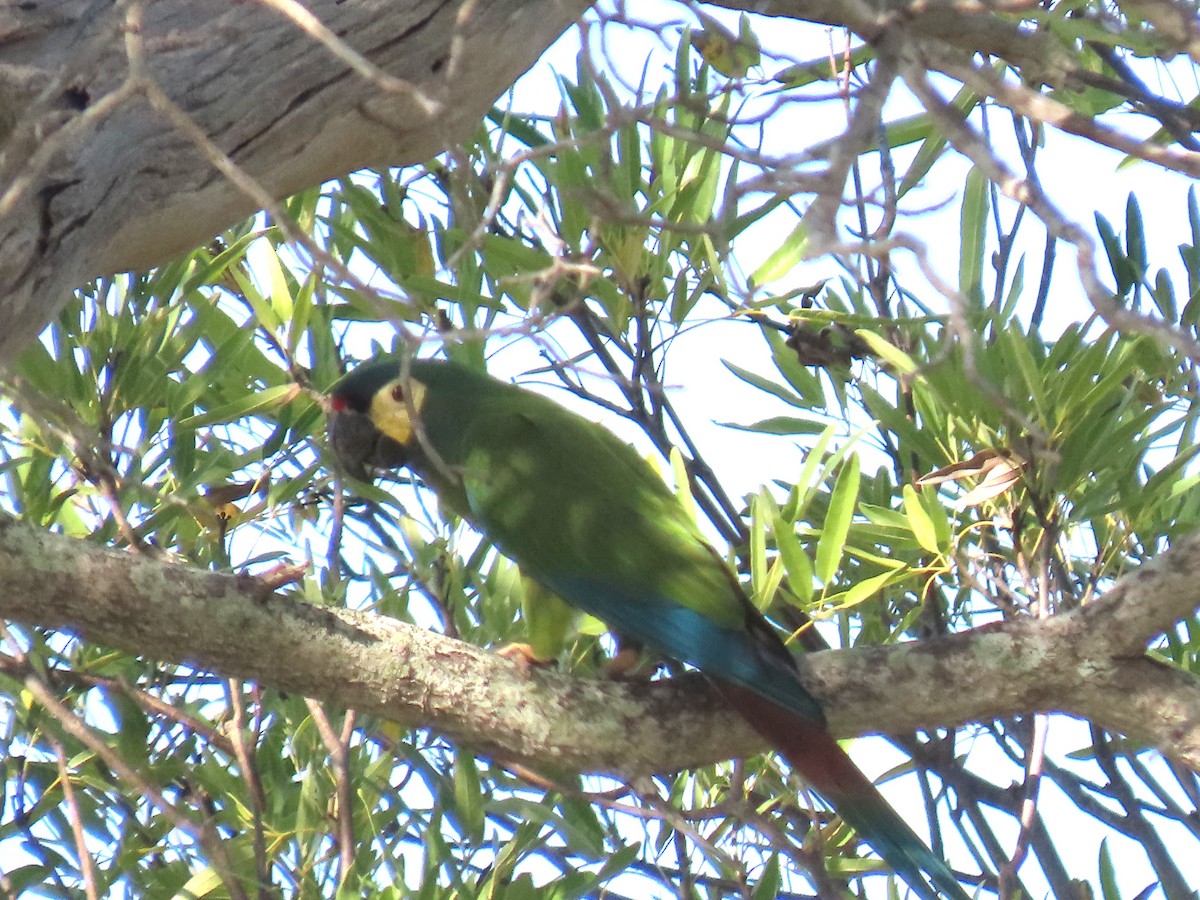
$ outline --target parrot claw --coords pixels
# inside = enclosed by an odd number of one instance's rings
[[[607,663],[606,670],[608,677],[614,680],[623,680],[633,677],[636,671],[641,665],[643,661],[642,647],[638,646],[621,646],[616,653]]]
[[[527,675],[534,668],[546,668],[554,665],[558,660],[539,657],[530,643],[509,643],[497,650],[498,655],[510,660],[520,671],[523,675]]]

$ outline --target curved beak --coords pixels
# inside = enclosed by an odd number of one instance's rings
[[[330,446],[340,468],[352,477],[365,481],[371,481],[374,476],[372,470],[400,468],[407,464],[408,456],[403,446],[393,439],[381,433],[367,415],[347,409],[327,412],[327,429]]]

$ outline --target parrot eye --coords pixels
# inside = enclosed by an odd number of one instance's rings
[[[397,402],[403,402],[405,397],[403,387],[400,385],[396,385],[392,387],[391,392],[392,399]]]

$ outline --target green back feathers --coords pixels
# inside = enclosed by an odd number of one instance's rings
[[[522,575],[606,623],[614,631],[707,672],[750,723],[781,750],[926,900],[943,895],[966,900],[951,871],[927,848],[845,756],[824,727],[824,713],[800,682],[794,660],[768,622],[753,608],[733,574],[655,471],[629,446],[603,428],[542,397],[449,362],[412,361],[406,384],[399,359],[384,359],[359,367],[334,388],[330,432],[357,437],[376,426],[394,436],[404,459],[445,502],[470,521],[521,568]],[[347,438],[340,442],[351,464],[372,464],[361,445]],[[928,871],[937,887],[925,881],[920,870]]]
[[[418,447],[414,452],[420,472],[437,484],[457,476],[470,507],[460,512],[480,526],[501,549],[531,574],[602,577],[628,589],[692,595],[699,604],[716,594],[722,599],[709,605],[711,615],[740,628],[742,615],[735,602],[730,605],[731,577],[723,562],[714,556],[697,527],[659,476],[631,447],[605,429],[539,395],[450,364],[413,363],[412,375],[426,385],[427,393],[421,413],[421,427],[448,472]]]
[[[409,463],[444,501],[480,530],[527,575],[619,633],[712,674],[762,691],[781,705],[813,721],[825,721],[821,709],[799,682],[791,655],[771,627],[750,604],[735,577],[657,473],[631,447],[605,429],[543,397],[448,362],[413,361],[408,375],[423,388],[418,423],[407,449]],[[363,380],[382,389],[390,383],[374,367]],[[415,396],[416,386],[397,385],[404,396]],[[391,362],[391,375],[399,376],[399,362]]]

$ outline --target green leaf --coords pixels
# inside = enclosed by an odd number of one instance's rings
[[[454,813],[465,836],[476,842],[482,840],[485,822],[485,814],[483,806],[483,796],[480,775],[476,767],[474,755],[468,753],[459,753],[456,758],[454,768]]]
[[[229,269],[229,274],[236,284],[241,295],[250,306],[253,311],[258,322],[269,331],[274,332],[283,324],[269,301],[263,297],[245,265],[244,259],[242,265]]]
[[[224,886],[224,882],[217,870],[210,866],[197,871],[186,883],[180,891],[171,900],[190,900],[209,896],[215,891],[221,890]]]
[[[277,249],[264,241],[260,246],[265,246],[264,251],[255,257],[255,264],[265,268],[267,276],[271,306],[278,323],[290,322],[293,314],[294,304],[288,278],[279,259]]]
[[[905,512],[909,525],[920,546],[931,553],[939,554],[941,550],[938,540],[938,535],[932,519],[924,507],[916,489],[911,484],[904,484],[902,491]]]
[[[669,459],[675,484],[675,493],[680,502],[693,521],[698,521],[699,514],[694,496],[691,490],[691,482],[685,459],[679,449],[672,446],[669,455]]]
[[[873,352],[887,363],[901,375],[910,375],[915,373],[919,368],[909,355],[896,347],[880,335],[868,329],[857,329],[855,333],[868,344]]]
[[[219,423],[229,422],[275,408],[293,399],[299,393],[295,384],[287,384],[249,393],[227,404],[215,408],[205,413],[189,417],[178,422],[179,427],[194,429]]]
[[[772,361],[789,386],[813,408],[822,408],[825,404],[825,397],[819,376],[813,371],[800,363],[795,350],[787,345],[785,337],[775,330],[764,326],[761,333],[772,351]]]
[[[884,572],[857,582],[846,591],[825,598],[825,603],[838,610],[845,610],[871,599],[890,583],[898,580],[906,574],[906,570]]]
[[[1106,837],[1101,841],[1098,864],[1101,893],[1105,900],[1121,900],[1121,895],[1117,883],[1115,870],[1108,844],[1108,838]]]
[[[764,608],[762,601],[768,574],[768,568],[766,552],[766,528],[768,519],[773,518],[774,504],[768,496],[761,492],[751,500],[751,524],[749,540],[751,579],[753,597],[756,607]]]
[[[1024,384],[1024,391],[1033,401],[1034,408],[1040,414],[1044,414],[1049,404],[1044,391],[1046,380],[1031,352],[1031,345],[1041,343],[1037,335],[1027,336],[1013,325],[1002,330],[997,343],[1003,354],[1005,361],[1009,363],[1014,371],[1008,373],[1020,376]],[[1014,390],[1014,399],[1018,396]]]
[[[1148,263],[1143,220],[1135,195],[1131,193],[1127,198],[1126,211],[1126,256],[1135,269],[1136,278],[1140,281],[1144,279],[1147,269]]]
[[[1096,226],[1117,285],[1116,290],[1117,297],[1123,297],[1129,293],[1135,280],[1132,266],[1122,251],[1114,229],[1105,217],[1096,212],[1095,217]]]
[[[752,900],[773,900],[778,896],[782,886],[782,879],[778,854],[772,854],[769,858],[766,866],[759,877],[751,895]]]
[[[781,243],[751,275],[749,281],[751,289],[761,287],[790,273],[796,266],[806,258],[808,246],[807,227],[802,219]]]
[[[756,374],[724,360],[723,364],[732,372],[746,382],[760,389],[777,397],[790,405],[804,409],[810,408],[804,398],[794,394],[785,387],[765,377]]]
[[[915,116],[889,124],[886,134],[887,146],[893,149],[916,140],[922,140],[922,144],[902,178],[897,189],[897,196],[902,198],[908,191],[922,183],[926,175],[943,152],[948,141],[943,129],[934,126],[928,113],[922,113]],[[979,103],[979,97],[967,87],[962,87],[950,102],[966,118]],[[1002,71],[1002,64],[998,64],[994,68]]]
[[[781,416],[763,419],[751,424],[742,424],[731,422],[717,423],[728,428],[751,432],[777,435],[818,434],[824,430],[824,426],[820,423],[812,420]]]
[[[788,586],[803,605],[808,605],[814,594],[813,578],[814,572],[812,563],[797,537],[793,523],[785,519],[781,513],[776,513],[774,520],[772,530],[778,552],[788,579]]]
[[[838,67],[832,66],[830,55],[791,65],[777,72],[771,80],[782,83],[784,87],[792,89],[803,87],[819,81],[833,81],[841,77],[841,64],[846,61],[851,69],[857,68],[876,57],[877,51],[871,45],[860,45],[849,52],[848,58],[841,56],[837,59]]]
[[[846,542],[858,497],[860,481],[860,469],[857,455],[850,455],[842,469],[831,495],[829,507],[816,552],[816,576],[824,584],[829,584],[835,576],[844,553]]]
[[[529,147],[535,149],[547,146],[552,141],[544,135],[528,120],[520,116],[515,115],[509,110],[494,106],[487,114],[487,118],[517,140]]]
[[[982,278],[983,274],[988,211],[989,207],[988,180],[978,167],[971,167],[964,186],[960,217],[961,242],[960,246],[959,289],[973,306],[980,307],[983,302]]]

